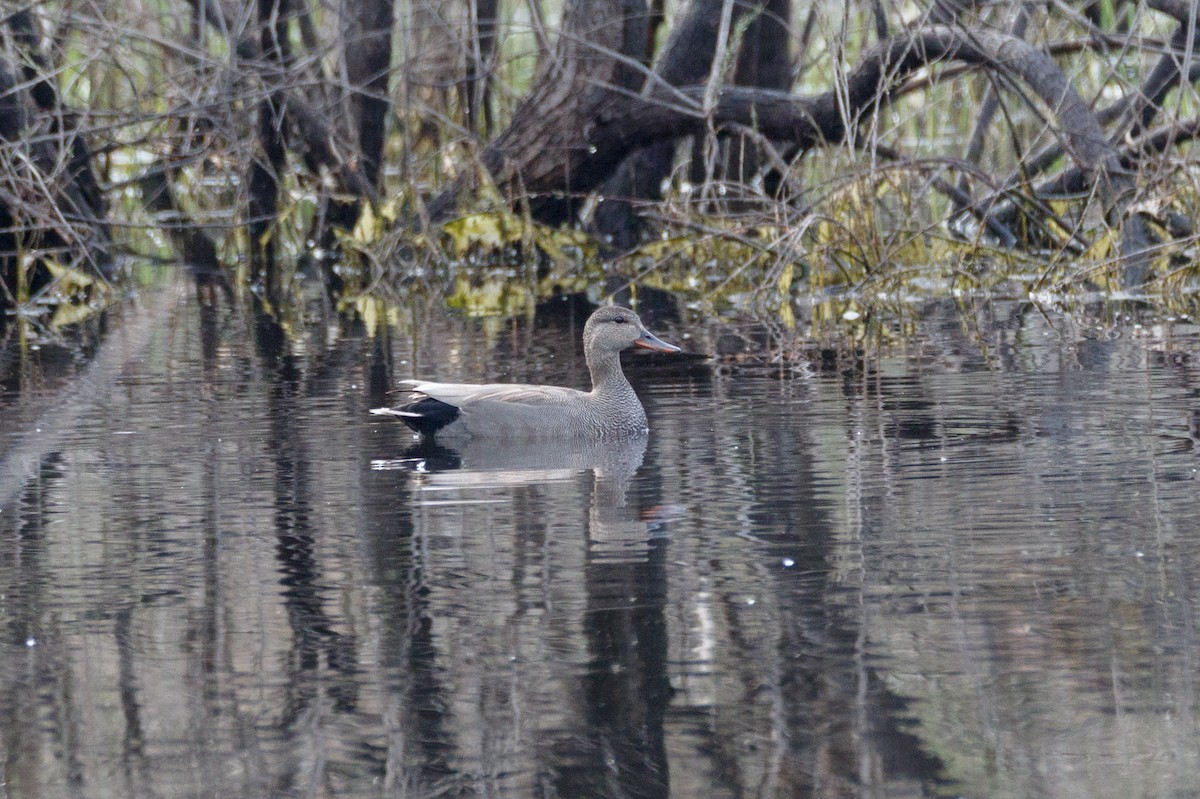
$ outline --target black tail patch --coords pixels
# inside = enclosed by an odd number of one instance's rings
[[[460,415],[459,408],[429,397],[421,399],[399,406],[398,410],[419,414],[419,416],[403,416],[397,417],[409,427],[423,436],[432,436],[439,430],[455,421]]]

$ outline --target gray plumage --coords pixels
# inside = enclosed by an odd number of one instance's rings
[[[585,355],[593,386],[590,393],[564,387],[515,384],[462,384],[407,380],[400,384],[413,395],[409,401],[397,407],[373,409],[371,413],[395,416],[422,435],[510,438],[544,437],[569,438],[609,438],[645,434],[648,428],[644,410],[622,370],[618,353],[634,345],[664,352],[679,352],[679,348],[664,342],[651,334],[631,310],[613,306],[599,308],[586,322],[583,335]]]

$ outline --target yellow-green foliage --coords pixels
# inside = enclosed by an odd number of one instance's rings
[[[593,239],[579,231],[564,228],[554,229],[504,210],[467,214],[447,223],[441,227],[449,242],[452,256],[457,259],[472,257],[492,257],[514,249],[522,253],[535,253],[550,260],[558,269],[577,265],[596,257],[597,248]]]

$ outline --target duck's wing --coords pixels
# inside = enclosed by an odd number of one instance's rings
[[[578,403],[585,393],[572,388],[521,384],[468,384],[442,383],[407,380],[400,383],[413,394],[431,398],[455,407],[461,408],[482,403],[498,403],[534,406],[554,406]]]

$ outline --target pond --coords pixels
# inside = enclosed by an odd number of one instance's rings
[[[628,362],[652,426],[648,441],[610,447],[510,446],[417,447],[404,426],[366,412],[406,376],[586,385],[576,323],[468,319],[418,304],[382,336],[331,323],[293,341],[242,313],[166,291],[111,331],[93,354],[52,347],[3,358],[0,424],[0,797],[900,797],[1195,797],[1200,774],[1200,327],[1131,305],[1060,314],[1019,301],[928,305],[897,342],[865,353],[814,349],[808,361],[750,357],[771,350],[770,338],[751,328],[651,316],[651,329],[697,358],[651,354]]]

